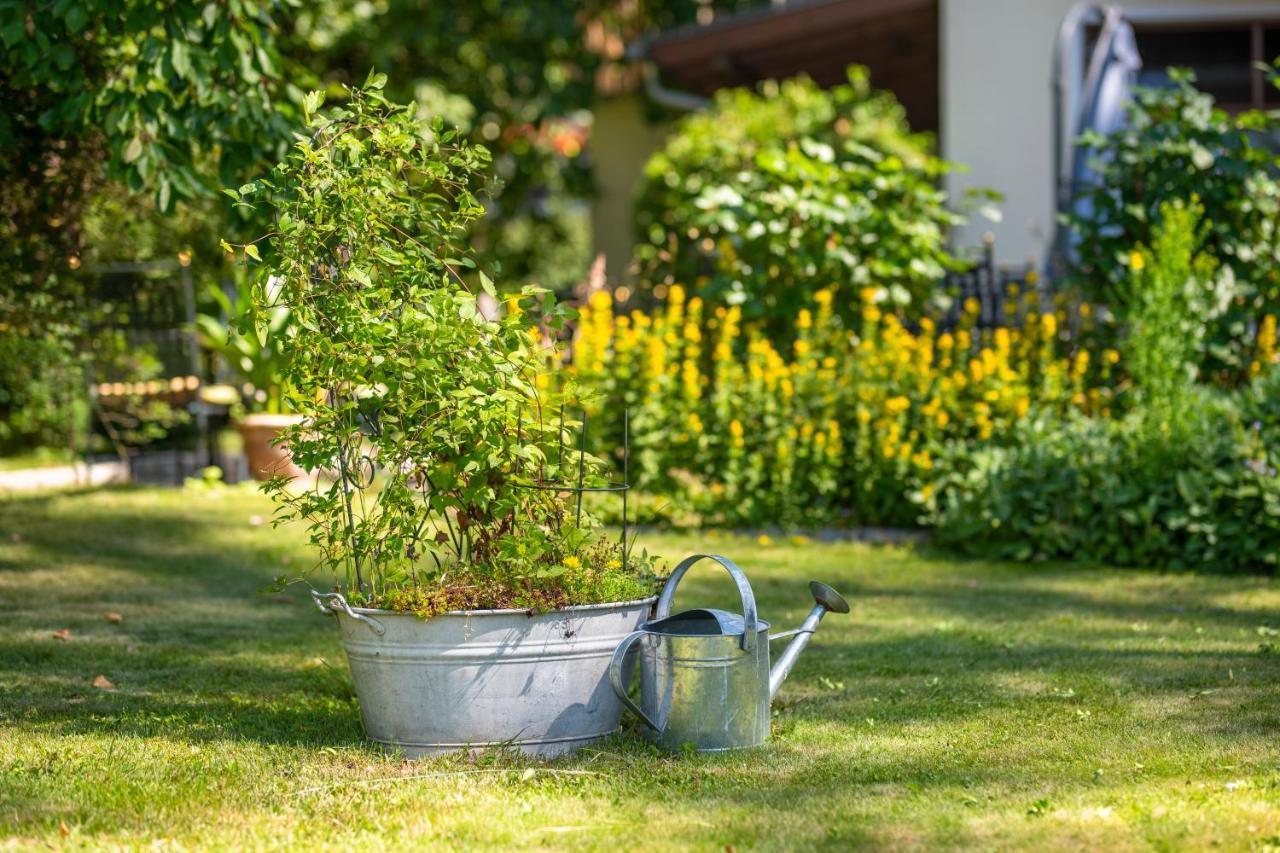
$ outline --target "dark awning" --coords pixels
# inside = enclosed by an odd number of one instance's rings
[[[771,6],[722,18],[704,26],[685,26],[651,38],[640,46],[641,54],[656,65],[666,86],[706,96],[720,88],[749,85],[768,79],[781,79],[806,73],[821,85],[831,86],[846,80],[845,68],[852,63],[868,66],[874,86],[893,91],[906,107],[913,129],[934,131],[938,130],[938,13],[936,0],[811,0],[780,6]]]

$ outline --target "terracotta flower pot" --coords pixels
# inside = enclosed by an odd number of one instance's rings
[[[252,414],[246,416],[235,425],[241,435],[250,473],[257,480],[265,481],[281,473],[292,478],[299,478],[307,476],[305,471],[293,463],[288,448],[273,444],[274,439],[286,428],[302,422],[302,416],[289,414]]]

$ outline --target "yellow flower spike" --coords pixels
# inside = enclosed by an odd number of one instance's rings
[[[1082,375],[1087,371],[1090,359],[1089,351],[1082,349],[1076,355],[1073,366],[1076,376]]]
[[[1130,255],[1130,265],[1132,270],[1136,272],[1142,271],[1145,267],[1145,260],[1141,252],[1134,250]]]
[[[1255,340],[1254,355],[1249,368],[1251,375],[1260,375],[1264,370],[1268,369],[1280,359],[1280,352],[1277,352],[1277,318],[1273,315],[1267,315],[1261,320]]]
[[[892,415],[896,415],[906,411],[910,406],[910,400],[904,396],[897,396],[886,401],[886,410]]]

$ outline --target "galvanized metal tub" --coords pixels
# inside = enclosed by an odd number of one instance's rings
[[[507,747],[542,757],[564,753],[618,731],[623,708],[609,684],[608,667],[617,645],[648,618],[654,599],[576,607],[531,616],[525,610],[487,610],[448,612],[425,620],[411,614],[350,607],[339,596],[314,594],[318,604],[327,599],[327,609],[336,614],[368,737],[413,758],[462,750]]]

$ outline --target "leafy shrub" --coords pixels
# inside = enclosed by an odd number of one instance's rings
[[[853,67],[845,84],[825,91],[806,78],[763,84],[758,94],[742,89],[719,91],[713,108],[684,117],[664,146],[648,163],[636,209],[637,239],[636,260],[643,279],[653,283],[695,282],[697,294],[717,304],[739,305],[748,320],[766,316],[785,325],[824,287],[843,282],[837,305],[843,309],[859,288],[877,285],[894,304],[921,303],[952,261],[945,248],[947,231],[962,219],[947,207],[948,197],[937,184],[950,165],[933,155],[929,137],[909,132],[903,108],[890,93],[871,90],[865,69]]]
[[[1202,210],[1198,204],[1165,203],[1160,206],[1160,221],[1154,226],[1151,247],[1141,246],[1130,255],[1130,273],[1120,297],[1121,318],[1128,326],[1124,344],[1128,366],[1136,386],[1156,408],[1177,407],[1177,399],[1197,376],[1207,321],[1221,311],[1212,285],[1217,264],[1211,256],[1196,252],[1205,230],[1201,223]]]
[[[86,391],[86,379],[82,362],[64,338],[21,335],[9,330],[0,335],[0,453],[27,447],[63,447],[83,441],[89,403]]]
[[[1118,420],[1039,417],[1019,425],[1009,447],[955,448],[941,463],[957,470],[940,481],[941,498],[928,518],[939,541],[973,552],[1018,559],[1062,559],[1100,561],[1124,565],[1274,571],[1280,562],[1280,481],[1274,472],[1280,457],[1274,442],[1269,450],[1229,403],[1201,391],[1197,404],[1177,420],[1161,422],[1140,412]]]
[[[647,559],[628,560],[620,545],[603,540],[588,518],[573,513],[558,491],[523,488],[521,480],[556,476],[556,465],[578,466],[592,474],[599,464],[565,448],[561,428],[544,423],[536,373],[542,337],[520,305],[540,295],[531,287],[521,291],[510,311],[489,319],[478,310],[476,291],[494,292],[493,284],[460,250],[466,227],[484,213],[479,197],[487,154],[437,124],[424,128],[411,109],[389,104],[380,93],[385,77],[373,74],[364,89],[351,91],[349,105],[316,118],[272,177],[231,193],[241,200],[265,197],[276,216],[270,258],[255,288],[255,315],[246,319],[244,332],[267,323],[281,304],[291,309],[289,356],[280,367],[280,383],[305,422],[283,436],[298,466],[325,475],[305,489],[279,477],[266,485],[279,505],[278,518],[304,521],[324,566],[344,575],[346,590],[355,601],[427,614],[456,607],[553,606],[593,603],[615,596],[641,598],[653,589]],[[551,306],[540,319],[553,329],[562,324],[568,312]],[[260,256],[257,244],[237,246],[249,259]],[[306,101],[309,114],[319,105],[319,92]]]
[[[1192,72],[1171,69],[1172,87],[1139,89],[1128,109],[1128,124],[1110,135],[1086,134],[1079,142],[1091,156],[1098,178],[1084,193],[1085,209],[1068,217],[1075,235],[1079,261],[1074,277],[1091,297],[1111,301],[1126,288],[1132,247],[1140,244],[1151,245],[1164,203],[1197,199],[1204,209],[1203,251],[1221,264],[1220,288],[1225,312],[1210,331],[1214,369],[1238,374],[1248,356],[1232,344],[1246,340],[1251,318],[1280,308],[1280,160],[1264,139],[1280,128],[1280,120],[1258,110],[1232,115],[1215,107],[1212,96],[1196,90]]]

